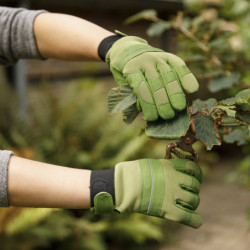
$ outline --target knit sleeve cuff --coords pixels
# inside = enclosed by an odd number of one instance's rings
[[[0,150],[0,207],[7,207],[9,206],[8,195],[8,166],[10,158],[13,154],[13,152],[5,150]]]
[[[0,64],[10,65],[13,64],[20,59],[27,59],[31,58],[38,59],[44,59],[41,55],[38,49],[36,40],[34,32],[34,22],[37,16],[42,13],[47,12],[44,10],[29,10],[21,8],[16,8],[0,7],[0,13],[1,17],[0,24],[1,28],[0,33],[0,44],[1,42],[0,51]]]

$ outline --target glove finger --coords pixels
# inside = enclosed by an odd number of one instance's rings
[[[175,72],[177,75],[179,79],[182,86],[187,93],[192,93],[197,91],[199,87],[198,81],[190,71],[183,60],[180,58],[172,54],[168,53],[166,53],[167,62]]]
[[[203,221],[200,215],[196,212],[190,211],[190,210],[185,208],[179,207],[178,203],[176,206],[180,208],[178,210],[179,216],[179,222],[185,225],[187,225],[193,228],[199,228],[203,223]]]
[[[199,180],[200,184],[203,180],[203,174],[201,169],[198,164],[193,161],[185,159],[170,159],[170,160],[174,165],[176,170],[183,173],[196,177]]]
[[[178,77],[168,64],[165,62],[162,63],[157,65],[157,67],[159,74],[160,74],[165,87],[171,104],[174,109],[179,110],[179,111],[184,109],[186,106],[186,99],[181,87],[179,81]],[[170,70],[166,71],[166,68]]]
[[[197,80],[193,74],[190,71],[186,65],[183,65],[183,66],[177,69],[176,72],[181,80],[181,82],[182,86],[187,93],[192,93],[196,92],[199,88],[199,85]]]
[[[152,94],[147,82],[147,80],[142,72],[141,71],[137,73],[126,74],[126,78],[127,80],[132,87],[138,99],[139,103],[144,115],[144,119],[147,121],[154,121],[158,119],[158,114]]]
[[[152,65],[154,66],[148,64],[143,67],[144,73],[145,71],[145,76],[151,88],[151,90],[159,116],[164,119],[170,119],[174,117],[175,115],[174,109],[172,107],[169,100],[166,90],[164,86],[164,81],[161,75],[160,75],[156,65]],[[172,69],[166,67],[165,71],[166,70],[170,70]]]
[[[175,195],[176,204],[178,204],[191,210],[195,210],[198,207],[200,199],[198,195],[188,191],[184,190],[181,187],[180,191],[175,194]]]
[[[167,213],[165,213],[164,218],[184,224],[194,228],[198,228],[202,225],[203,221],[200,215],[197,213],[193,211],[186,208],[184,208],[178,204],[177,205],[176,203],[175,208],[171,209],[171,211]]]
[[[198,194],[200,190],[200,183],[195,177],[191,176],[188,175],[180,172],[178,172],[178,177],[179,185],[182,189]]]

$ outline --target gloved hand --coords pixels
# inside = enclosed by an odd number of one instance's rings
[[[197,164],[191,161],[182,159],[161,160],[151,159],[143,159],[139,160],[119,163],[114,168],[107,170],[96,170],[92,171],[90,188],[91,196],[91,205],[92,209],[97,214],[109,213],[115,210],[119,212],[134,212],[141,213],[172,220],[185,224],[194,228],[199,228],[202,224],[202,217],[195,211],[199,203],[199,195],[200,184],[202,180],[202,174],[201,170]]]
[[[164,119],[172,119],[175,115],[175,110],[180,111],[186,107],[186,100],[183,89],[188,93],[192,93],[198,90],[199,85],[195,77],[189,70],[183,60],[173,54],[167,53],[157,48],[152,47],[144,40],[138,37],[132,36],[125,36],[114,42],[106,55],[106,61],[109,66],[114,78],[118,85],[122,85],[126,84],[132,87],[137,97],[138,103],[137,107],[142,109],[145,121],[155,121],[160,117]]]

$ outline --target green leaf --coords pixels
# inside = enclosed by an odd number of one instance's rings
[[[124,115],[123,121],[128,124],[132,123],[137,116],[140,112],[140,110],[139,112],[136,106],[136,104],[133,104],[133,105],[124,110],[123,111],[123,117]]]
[[[230,134],[226,135],[223,136],[223,140],[228,143],[234,143],[236,142],[238,146],[245,144],[249,141],[250,137],[250,133],[249,126],[247,127],[240,127],[233,130]]]
[[[232,98],[228,98],[219,102],[220,103],[224,105],[229,106],[233,105],[237,103],[237,98],[235,97],[230,97]]]
[[[157,17],[157,11],[153,9],[146,9],[148,10],[144,10],[128,18],[123,22],[126,24],[130,24],[136,22],[140,20],[148,19],[149,20],[153,19]]]
[[[166,121],[162,120],[160,120],[153,122],[147,122],[146,131],[146,135],[152,138],[169,140],[178,139],[187,132],[188,129],[190,125],[190,116],[186,110],[185,112],[177,113],[174,119]]]
[[[116,88],[112,88],[108,96],[108,106],[109,112],[114,113],[116,113],[122,111],[126,109],[132,105],[136,103],[136,96],[133,92],[133,91],[129,86],[123,85],[123,86]]]
[[[137,102],[136,96],[133,92],[133,89],[126,85],[122,85],[122,86],[116,88],[112,88],[109,94],[108,99],[108,104],[109,112],[111,112],[111,114],[116,113],[122,111],[124,118],[124,122],[129,124],[130,123],[136,118],[139,113],[139,112],[136,106],[136,100]]]
[[[191,113],[194,114],[198,112],[205,113],[210,113],[210,112],[217,104],[218,103],[216,99],[212,98],[209,99],[205,101],[201,101],[203,100],[198,99],[194,101],[191,107]]]
[[[208,150],[212,150],[211,149],[214,145],[218,145],[222,144],[217,131],[215,128],[213,120],[210,116],[206,116],[202,114],[198,114],[192,118],[194,122],[196,134],[197,139],[201,140],[205,145]]]
[[[243,90],[236,94],[237,102],[237,104],[250,104],[250,89],[246,89],[244,90]]]
[[[227,113],[228,116],[235,117],[236,111],[232,109],[236,107],[234,106],[225,106],[219,105],[214,108],[217,108],[223,110]]]
[[[236,118],[228,116],[224,116],[223,119],[223,124],[228,124],[228,125],[237,123],[238,122]]]
[[[147,35],[151,37],[160,37],[164,31],[168,29],[172,26],[170,22],[163,21],[159,21],[161,22],[153,23],[151,24],[147,31]]]
[[[220,105],[221,104],[228,106],[234,105],[237,104],[239,105],[244,104],[250,104],[250,89],[246,89],[244,90],[243,90],[238,93],[237,93],[235,97],[228,98],[224,100],[220,101]]]
[[[209,84],[208,87],[209,90],[213,93],[217,92],[223,89],[227,89],[232,87],[239,79],[240,75],[237,73],[233,73],[229,76],[221,76],[217,78],[212,79]]]

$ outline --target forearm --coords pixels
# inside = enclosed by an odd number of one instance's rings
[[[63,14],[43,13],[36,17],[34,24],[34,31],[37,43],[38,49],[41,55],[45,58],[54,58],[66,60],[100,60],[98,53],[98,47],[101,41],[105,38],[114,34],[92,23],[80,18]]]
[[[90,183],[90,170],[73,169],[29,160],[14,156],[11,156],[8,169],[8,195],[10,206],[40,207],[72,208],[73,209],[90,208],[90,193],[89,189]]]

